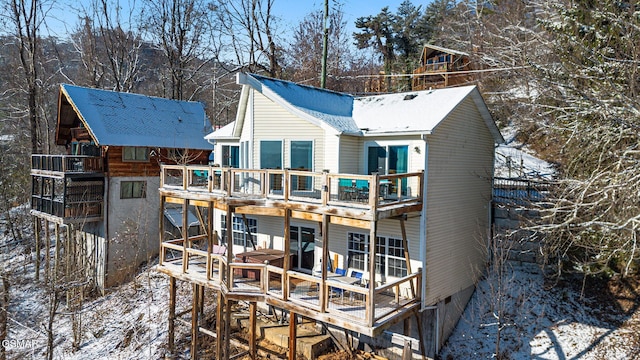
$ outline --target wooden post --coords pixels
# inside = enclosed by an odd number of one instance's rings
[[[183,240],[183,273],[187,273],[188,269],[189,256],[188,253],[188,248],[190,248],[189,237],[188,215],[189,199],[183,199],[182,227],[181,231]]]
[[[207,280],[211,280],[212,271],[211,266],[212,262],[211,256],[214,243],[216,240],[214,237],[214,206],[212,201],[208,201],[207,222],[207,247],[206,270],[206,276]]]
[[[205,287],[201,285],[199,287],[200,292],[199,293],[199,308],[198,308],[200,316],[204,316],[204,301]]]
[[[218,290],[217,295],[216,318],[216,354],[222,357],[223,329],[223,303],[222,292]]]
[[[39,280],[40,258],[40,228],[41,226],[40,219],[36,217],[34,217],[34,226],[36,254],[35,263],[35,281],[38,282]]]
[[[284,211],[284,250],[283,269],[282,282],[283,300],[286,301],[288,300],[289,291],[288,289],[289,287],[287,273],[291,267],[290,244],[290,224],[291,210],[287,208]]]
[[[289,324],[289,347],[288,360],[296,360],[297,348],[296,350],[297,336],[297,317],[294,312],[290,312],[289,317],[290,315]]]
[[[377,221],[371,221],[369,245],[369,294],[367,303],[368,315],[367,313],[368,321],[368,326],[373,327],[375,320],[375,301],[374,297],[375,291],[375,273],[376,265],[375,258],[376,254],[377,230]]]
[[[169,303],[169,313],[168,336],[168,348],[170,355],[174,355],[174,347],[175,325],[175,319],[176,297],[176,278],[171,276],[169,280],[169,290],[170,294]]]
[[[252,360],[256,360],[257,349],[256,326],[256,316],[257,306],[256,302],[250,302],[249,307],[249,340],[248,338],[249,344],[249,355]]]
[[[161,267],[163,264],[163,260],[164,254],[162,250],[162,244],[164,240],[164,231],[165,233],[164,224],[164,211],[166,196],[162,195],[160,195],[159,212],[159,254],[160,254],[158,262]]]
[[[409,250],[408,249],[408,241],[406,233],[405,219],[403,215],[400,219],[400,223],[402,238],[403,248],[407,269],[407,274],[412,274]],[[412,295],[415,298],[416,293],[413,281],[411,281],[410,284]],[[419,286],[421,284],[416,284]]]
[[[192,298],[191,321],[191,359],[198,360],[198,334],[199,336],[198,324],[199,302],[200,286],[194,283],[192,286],[193,294]]]
[[[53,278],[56,279],[56,275],[59,270],[59,265],[60,267],[59,260],[61,248],[60,239],[60,225],[56,223],[54,233],[55,231],[55,244],[54,261],[54,265],[53,270],[54,274]],[[54,282],[55,284],[55,279]]]
[[[329,253],[329,233],[328,235],[329,228],[330,216],[323,214],[322,217],[322,236],[323,246],[322,257],[321,266],[322,264],[321,273],[321,277],[320,302],[320,312],[325,312],[327,307],[328,297],[328,289],[326,285],[327,273],[327,266],[330,262]]]
[[[224,338],[225,344],[224,357],[221,359],[230,359],[230,338],[231,332],[230,334],[231,324],[231,307],[232,303],[229,299],[225,298],[225,331]]]
[[[226,243],[227,261],[225,275],[225,282],[227,282],[227,286],[229,288],[233,287],[233,284],[228,283],[232,279],[231,274],[231,264],[233,260],[233,221],[234,207],[228,205],[227,209],[226,236]]]
[[[45,282],[49,282],[50,272],[50,245],[51,245],[49,224],[47,222],[45,229],[44,253],[44,260],[45,268],[44,270]]]

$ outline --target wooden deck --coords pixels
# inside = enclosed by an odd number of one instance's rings
[[[208,255],[197,250],[192,251],[187,264],[177,251],[166,249],[162,253],[164,258],[155,269],[177,279],[208,287],[224,293],[227,298],[235,300],[263,302],[290,311],[370,336],[376,336],[390,326],[412,314],[412,310],[419,306],[420,293],[411,294],[407,285],[411,284],[415,289],[419,289],[420,273],[410,275],[393,283],[377,286],[372,300],[369,289],[361,284],[350,284],[337,281],[294,271],[284,272],[282,268],[264,264],[232,263],[227,266],[224,255]],[[230,279],[225,279],[230,273]]]
[[[160,195],[166,197],[168,202],[181,203],[183,199],[195,201],[213,201],[219,209],[227,207],[258,206],[274,210],[287,208],[294,210],[366,221],[374,221],[421,210],[424,181],[424,172],[419,172],[388,175],[334,174],[326,172],[319,173],[289,170],[246,169],[223,168],[208,166],[198,166],[162,165],[161,172]]]

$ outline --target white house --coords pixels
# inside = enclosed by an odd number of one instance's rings
[[[206,136],[215,147],[215,166],[196,168],[164,167],[161,179],[161,204],[178,203],[200,209],[210,227],[201,238],[161,239],[160,270],[175,278],[218,289],[224,298],[246,297],[248,292],[235,282],[246,278],[240,263],[252,262],[253,277],[263,279],[258,289],[251,289],[251,301],[261,302],[359,333],[370,342],[384,345],[390,334],[399,333],[416,338],[431,355],[449,335],[472,292],[486,261],[486,245],[490,236],[492,180],[495,145],[504,141],[476,87],[472,86],[374,96],[358,97],[251,74],[238,74],[238,81],[243,87],[236,121]],[[205,237],[208,241],[207,251],[198,253],[194,244]],[[194,259],[205,257],[206,268],[197,273]],[[228,232],[233,232],[231,252],[225,252]],[[198,183],[196,172],[208,174],[204,182]],[[178,257],[168,257],[168,251],[182,251]],[[405,319],[405,327],[395,325]]]

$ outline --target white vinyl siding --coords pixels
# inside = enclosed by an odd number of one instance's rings
[[[354,174],[362,172],[361,167],[362,142],[360,138],[352,136],[340,136],[340,143],[339,154],[351,154],[348,156],[340,156],[339,161],[339,168],[337,172],[342,173],[352,173]]]
[[[277,104],[256,91],[252,91],[254,108],[260,109],[260,111],[253,113],[253,134],[254,164],[260,164],[259,143],[263,140],[278,140],[283,141],[283,163],[284,167],[288,167],[291,162],[290,153],[290,145],[292,140],[297,141],[305,140],[308,141],[313,141],[313,158],[314,162],[313,171],[320,172],[324,169],[325,133],[323,129],[316,125],[289,112]]]
[[[432,304],[473,285],[483,267],[485,258],[482,248],[486,243],[489,231],[489,216],[491,195],[494,141],[471,98],[466,98],[428,138],[428,146],[427,213],[426,273],[427,283],[425,298],[425,305]]]

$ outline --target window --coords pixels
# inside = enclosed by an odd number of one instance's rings
[[[368,173],[371,174],[376,172],[382,175],[388,174],[405,173],[408,171],[408,145],[402,145],[398,146],[368,146]]]
[[[313,168],[313,141],[291,141],[290,146],[290,168],[297,170],[302,170],[311,171]],[[312,190],[312,182],[313,178],[310,176],[292,176],[292,182],[295,190]]]
[[[226,167],[239,168],[239,146],[222,145],[222,160],[221,162],[222,166]]]
[[[376,243],[376,273],[384,276],[401,278],[407,276],[407,266],[402,243],[402,239],[381,237],[378,237]],[[369,259],[368,248],[369,236],[364,234],[356,233],[348,233],[348,267],[364,271],[368,271],[368,257]]]
[[[123,147],[123,161],[149,161],[149,153],[147,147]]]
[[[237,245],[245,247],[252,247],[252,241],[254,245],[257,240],[256,236],[257,230],[257,219],[247,218],[248,232],[246,230],[243,218],[234,215],[233,218],[232,230],[233,234],[233,245]],[[226,215],[222,215],[221,220],[221,235],[222,240],[225,244],[228,243],[226,232],[227,232]],[[251,239],[249,237],[248,231],[251,235]]]
[[[142,198],[146,198],[146,181],[122,181],[120,184],[120,199]]]
[[[282,141],[260,141],[260,169],[282,169]]]
[[[367,267],[367,257],[368,247],[367,240],[368,236],[364,234],[354,233],[348,233],[348,261],[347,267],[358,269],[364,271]]]
[[[387,246],[387,275],[394,277],[403,277],[407,276],[407,267],[406,260],[404,256],[404,248],[402,244],[402,239],[393,238],[389,238]]]
[[[376,172],[381,175],[408,173],[408,145],[392,145],[384,146],[374,145],[367,148],[367,163],[368,167],[367,170],[369,174]],[[401,183],[401,195],[407,195],[407,178],[402,178]],[[397,190],[394,185],[388,190],[392,193],[396,193]]]

